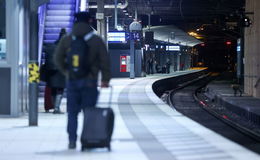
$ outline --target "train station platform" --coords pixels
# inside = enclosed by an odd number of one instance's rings
[[[39,127],[28,127],[28,118],[26,115],[19,118],[0,118],[0,160],[60,160],[83,160],[81,159],[95,160],[170,160],[243,160],[247,159],[254,160],[260,159],[260,156],[219,135],[199,124],[184,116],[175,110],[171,108],[154,94],[151,86],[156,80],[172,76],[177,76],[181,74],[185,74],[188,72],[177,72],[170,75],[156,75],[133,79],[125,78],[112,79],[111,84],[113,88],[112,107],[116,115],[115,122],[115,126],[111,145],[112,151],[108,153],[107,149],[99,149],[83,152],[80,151],[80,142],[78,141],[77,150],[67,150],[68,143],[66,129],[66,114],[58,114],[44,113],[43,104],[43,100],[40,99]],[[109,91],[105,89],[101,91],[98,107],[106,107],[107,105]],[[79,118],[79,123],[78,134],[80,135],[83,120],[82,113]],[[62,110],[66,111],[66,99],[63,99],[62,106]]]

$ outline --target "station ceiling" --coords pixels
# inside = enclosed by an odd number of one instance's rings
[[[191,47],[196,45],[202,43],[202,42],[196,39],[185,32],[184,32],[176,27],[177,26],[171,25],[164,25],[162,26],[153,26],[149,28],[144,28],[144,31],[153,31],[154,33],[154,39],[163,42],[168,43],[177,44],[185,46],[189,46]],[[171,34],[172,32],[173,34],[173,35]]]
[[[199,21],[209,23],[212,19],[217,18],[223,16],[229,16],[230,14],[234,14],[244,7],[245,0],[128,0],[129,5],[128,10],[132,12],[137,8],[139,14],[147,15],[148,14],[160,16],[163,21],[167,21],[170,23],[175,23],[180,21],[197,22]]]
[[[123,23],[128,24],[132,22],[134,14],[137,9],[138,17],[144,27],[148,26],[148,15],[151,14],[151,25],[154,26],[170,25],[174,25],[180,28],[186,32],[195,31],[201,28],[204,30],[200,34],[210,41],[218,39],[221,37],[226,36],[226,39],[239,37],[239,31],[238,22],[241,15],[244,11],[245,0],[118,0],[118,3],[124,4],[128,1],[128,5],[125,9],[129,15],[125,15],[125,13],[121,10],[118,11],[119,15],[119,21],[123,21]],[[114,4],[115,0],[105,0],[105,4]],[[108,12],[113,17],[113,11],[111,8]],[[227,26],[227,22],[234,26]],[[97,0],[95,0],[89,0],[93,2]],[[131,14],[131,18],[127,17]]]

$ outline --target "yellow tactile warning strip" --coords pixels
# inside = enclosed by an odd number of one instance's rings
[[[39,83],[40,79],[39,81],[39,67],[37,63],[33,62],[34,63],[29,63],[28,67],[29,69],[29,80],[28,78],[29,83]]]

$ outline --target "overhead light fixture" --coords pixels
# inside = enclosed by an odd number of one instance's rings
[[[123,26],[119,25],[117,27],[118,32],[119,31],[123,31],[124,30]]]
[[[131,14],[130,16],[129,14],[129,18],[132,18]]]
[[[127,10],[123,10],[124,13],[128,11]]]
[[[127,13],[125,13],[125,15],[130,15]]]
[[[196,39],[203,39],[203,37],[201,36],[195,36]]]
[[[86,11],[87,5],[86,7],[87,1],[85,0],[81,0],[80,5],[80,11]]]
[[[194,37],[199,35],[195,32],[188,32],[189,35]]]

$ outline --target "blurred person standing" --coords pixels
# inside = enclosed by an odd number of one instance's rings
[[[155,67],[156,74],[157,73],[161,73],[160,68],[160,67],[157,61],[154,61]]]
[[[148,60],[147,65],[148,63],[148,74],[153,74],[154,72],[154,60],[151,56]]]
[[[55,62],[62,73],[66,75],[67,81],[67,101],[68,121],[67,128],[69,143],[69,149],[76,149],[77,131],[77,120],[79,112],[88,108],[95,107],[97,102],[98,95],[97,82],[98,78],[98,74],[100,71],[102,76],[101,83],[101,87],[108,87],[110,79],[110,69],[109,58],[106,46],[101,37],[95,34],[91,26],[92,19],[87,12],[80,12],[75,14],[75,21],[72,29],[72,33],[63,37],[58,45],[57,49],[55,53]]]
[[[167,58],[165,66],[166,66],[166,73],[169,74],[170,73],[170,69],[171,63],[169,58]]]
[[[54,110],[53,112],[54,114],[58,114],[62,113],[60,109],[60,106],[63,95],[63,93],[65,86],[65,76],[59,71],[57,67],[54,63],[53,58],[54,52],[57,45],[61,39],[66,33],[66,31],[63,27],[60,31],[58,39],[53,43],[55,44],[49,44],[44,46],[44,50],[46,54],[46,63],[45,61],[46,67],[46,85],[51,89],[50,91],[52,99],[52,102]],[[45,111],[48,112],[48,110]]]

